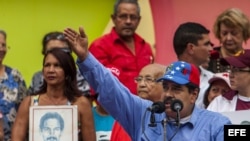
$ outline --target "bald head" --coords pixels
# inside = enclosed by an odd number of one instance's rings
[[[154,63],[155,64],[150,64],[142,68],[139,74],[138,78],[139,78],[143,81],[138,81],[137,86],[137,90],[138,96],[142,97],[141,98],[150,100],[154,102],[160,100],[163,89],[161,82],[155,82],[155,80],[156,80],[164,75],[166,68],[166,66],[160,64]]]
[[[155,64],[151,64],[147,65],[141,69],[141,70],[139,74],[146,72],[146,73],[151,74],[156,77],[154,78],[157,79],[164,75],[164,74],[166,70],[166,66],[160,64],[154,63]]]

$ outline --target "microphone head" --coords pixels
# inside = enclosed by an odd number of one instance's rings
[[[152,107],[155,107],[153,109],[155,113],[163,113],[165,110],[165,104],[164,103],[159,101],[160,102],[156,102],[152,104]]]
[[[174,99],[171,104],[171,110],[175,112],[180,111],[183,109],[183,105],[182,101],[178,99]]]

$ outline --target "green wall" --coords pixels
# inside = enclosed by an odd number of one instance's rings
[[[36,71],[41,70],[42,66],[42,58],[41,49],[42,47],[41,42],[43,37],[47,32],[54,31],[62,31],[66,27],[71,27],[77,30],[80,25],[83,26],[88,36],[90,42],[96,38],[101,36],[110,18],[110,16],[113,11],[113,5],[116,0],[71,0],[69,1],[63,0],[0,0],[0,29],[4,29],[7,33],[7,43],[10,47],[6,56],[3,63],[19,70],[22,74],[26,82],[27,86],[29,86],[31,81],[32,76]]]

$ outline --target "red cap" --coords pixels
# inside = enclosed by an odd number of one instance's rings
[[[166,72],[163,77],[157,80],[158,81],[162,81],[166,80],[174,82],[178,84],[183,85],[191,82],[193,84],[199,87],[200,81],[200,74],[199,70],[195,65],[182,61],[176,61],[178,62],[173,62],[172,64],[168,66]]]

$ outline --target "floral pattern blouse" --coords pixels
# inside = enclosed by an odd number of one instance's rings
[[[27,94],[27,91],[25,82],[20,72],[16,69],[10,68],[9,66],[5,66],[5,71],[4,76],[0,76],[0,110],[3,115],[4,127],[4,141],[10,141],[11,139],[11,128],[14,122],[18,108],[20,104],[23,99]]]

